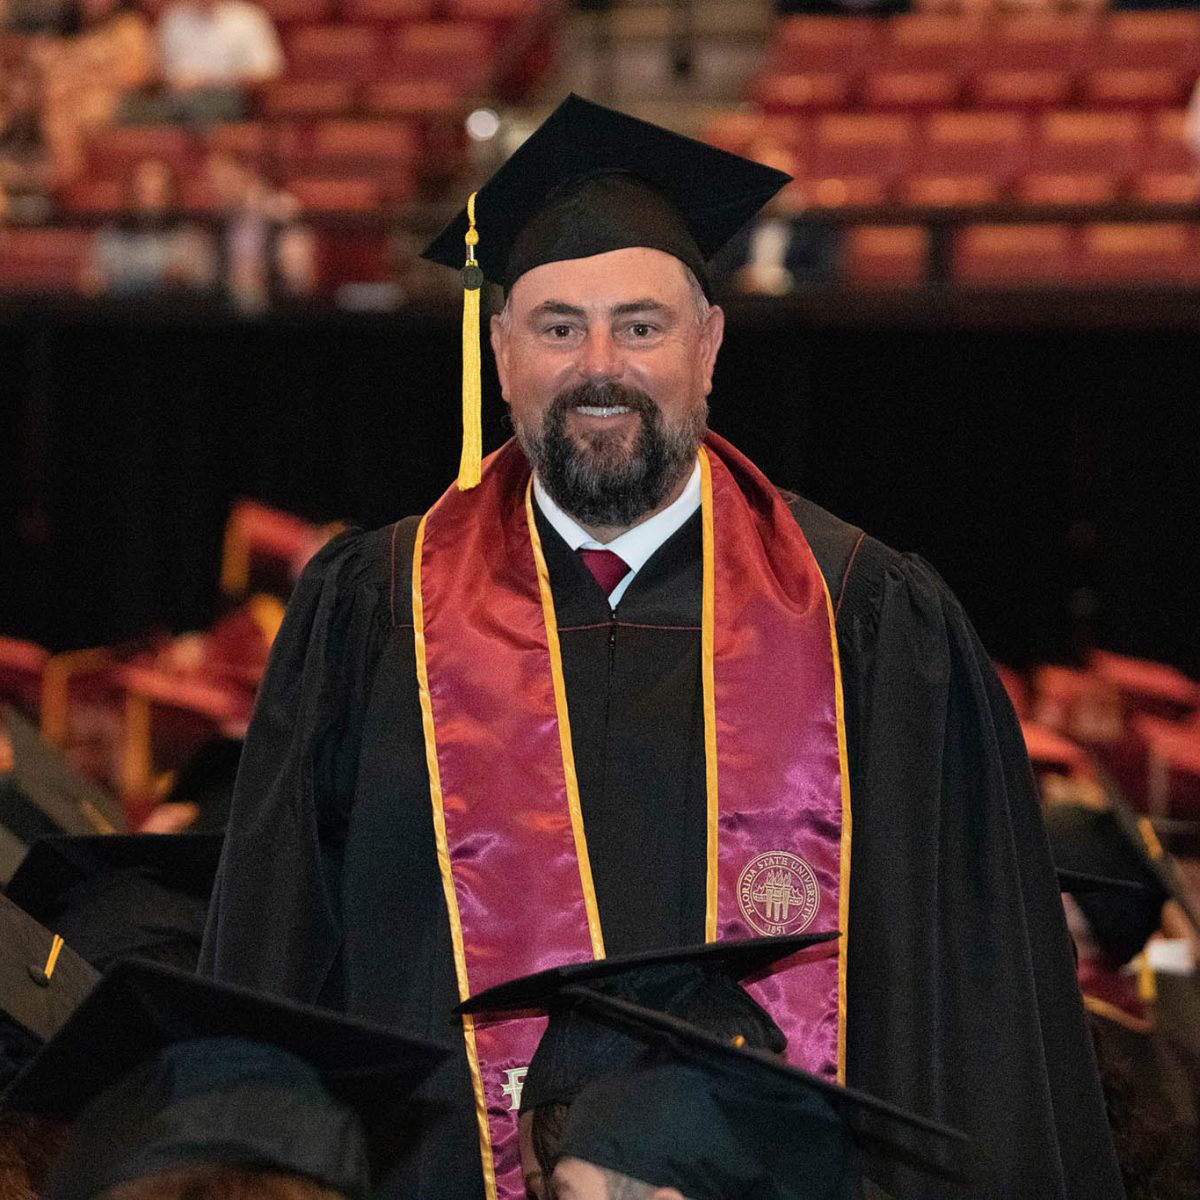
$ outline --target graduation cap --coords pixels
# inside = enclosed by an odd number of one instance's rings
[[[737,982],[761,972],[788,955],[838,937],[837,931],[784,937],[725,940],[698,946],[644,952],[560,965],[480,992],[458,1006],[457,1012],[499,1014],[534,1010],[549,1013],[549,1024],[530,1063],[521,1092],[520,1110],[525,1112],[549,1103],[570,1103],[587,1084],[625,1068],[642,1051],[641,1043],[610,1023],[595,1021],[568,999],[573,989],[581,986],[683,1018],[713,1033],[742,1038],[746,1043],[780,1055],[786,1048],[786,1037],[766,1011]]]
[[[1137,954],[1160,925],[1162,906],[1174,891],[1163,863],[1152,858],[1136,824],[1113,808],[1103,809],[1073,804],[1051,804],[1042,810],[1052,855],[1060,877],[1086,917],[1097,945],[1117,964],[1125,963]]]
[[[0,1088],[6,1084],[46,1040],[53,1036],[99,979],[99,973],[64,943],[63,939],[41,925],[10,900],[0,895]]]
[[[963,1182],[968,1175],[970,1144],[963,1134],[874,1098],[790,1067],[760,1051],[737,1047],[670,1016],[582,988],[569,989],[574,1003],[598,1021],[608,1022],[640,1041],[645,1053],[628,1071],[590,1086],[573,1103],[561,1139],[562,1158],[577,1158],[658,1187],[675,1187],[691,1200],[721,1200],[749,1195],[761,1200],[829,1200],[850,1195],[862,1165],[885,1156],[932,1180]]]
[[[111,833],[126,826],[119,804],[106,790],[74,769],[63,754],[45,743],[35,726],[9,705],[0,705],[0,715],[12,749],[12,769],[0,775],[0,883],[7,881],[15,871],[29,845],[41,837],[63,834]]]
[[[222,847],[221,833],[143,834],[51,838],[36,842],[6,888],[8,897],[41,923],[61,933],[79,954],[101,971],[121,957],[136,956],[191,969],[195,969]]]
[[[664,251],[685,263],[708,292],[707,261],[791,178],[784,173],[569,94],[424,251],[425,259],[464,270],[464,449],[459,488],[473,487],[479,478],[479,365],[478,320],[480,288],[485,279],[509,288],[526,271],[549,262],[579,259],[619,249],[645,247]]]
[[[410,1094],[447,1053],[445,1048],[383,1027],[310,1006],[292,1003],[153,963],[125,961],[114,966],[4,1094],[9,1107],[74,1122],[65,1148],[47,1185],[43,1200],[88,1200],[119,1184],[181,1168],[228,1165],[303,1176],[354,1200],[367,1196],[420,1125]]]

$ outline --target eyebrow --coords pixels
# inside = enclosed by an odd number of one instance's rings
[[[643,298],[614,305],[609,311],[611,316],[622,316],[644,312],[669,313],[671,308],[662,302],[647,298]],[[586,309],[558,300],[547,300],[536,306],[530,313],[531,319],[546,315],[554,315],[578,317],[586,317]]]

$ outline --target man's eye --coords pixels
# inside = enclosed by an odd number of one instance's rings
[[[559,324],[550,327],[549,331],[552,337],[560,339],[564,339],[570,336],[573,331],[571,325]]]
[[[650,324],[641,322],[630,325],[630,332],[635,339],[644,339],[650,337],[654,332],[654,326]]]

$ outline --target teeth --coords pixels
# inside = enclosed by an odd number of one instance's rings
[[[578,406],[576,411],[585,415],[603,418],[626,413],[632,411],[629,407],[623,406],[607,406],[603,407],[591,406]]]

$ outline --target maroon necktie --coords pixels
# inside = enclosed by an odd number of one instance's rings
[[[580,549],[578,552],[585,565],[596,580],[604,594],[608,595],[626,575],[630,569],[627,563],[614,552],[604,549]]]

